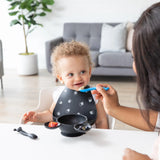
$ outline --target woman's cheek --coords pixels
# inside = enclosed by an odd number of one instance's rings
[[[135,73],[137,74],[136,67],[135,68],[135,63],[134,60],[132,66]]]

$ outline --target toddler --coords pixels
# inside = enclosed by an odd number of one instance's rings
[[[54,111],[58,106],[55,108],[56,104],[59,99],[59,97],[62,93],[66,87],[74,91],[79,91],[80,88],[85,87],[89,84],[91,75],[92,65],[88,46],[82,43],[74,41],[70,41],[72,42],[65,42],[56,47],[52,55],[52,60],[51,58],[53,68],[55,74],[58,79],[65,86],[60,86],[55,89],[53,95],[53,102],[50,108],[49,109],[42,112],[37,112],[31,111],[27,113],[25,113],[23,117],[24,123],[26,123],[30,121],[33,122],[39,122],[43,123],[51,121],[53,121],[53,115]],[[108,128],[108,123],[106,114],[103,106],[101,101],[95,100],[97,113],[95,124],[96,128],[101,128],[105,129]],[[94,96],[93,94],[93,98],[94,100]],[[78,106],[73,106],[76,107]],[[58,116],[58,111],[57,114]]]

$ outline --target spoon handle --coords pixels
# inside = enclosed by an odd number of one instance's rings
[[[38,136],[32,133],[28,133],[25,131],[21,129],[23,128],[19,127],[18,129],[14,129],[14,131],[16,131],[25,136],[27,136],[33,139],[37,139],[38,137]]]
[[[37,137],[38,136],[32,133],[28,133],[22,130],[23,131],[20,131],[18,132],[25,136],[27,136],[33,139],[36,139]]]
[[[86,92],[94,90],[96,90],[96,87],[91,87],[93,88],[89,88],[80,90],[80,92]],[[109,87],[103,87],[106,91],[109,90]]]

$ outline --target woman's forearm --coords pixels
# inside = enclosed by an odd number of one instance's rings
[[[148,131],[154,130],[150,128],[147,123],[144,119],[142,115],[140,110],[135,108],[131,108],[122,106],[119,106],[109,111],[109,115],[110,115],[123,122],[127,124],[137,128],[140,129]],[[152,111],[150,111],[150,121],[153,126],[157,125],[156,124],[158,112]]]

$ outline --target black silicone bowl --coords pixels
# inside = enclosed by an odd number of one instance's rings
[[[61,133],[62,135],[70,137],[74,137],[79,136],[85,133],[89,130],[91,129],[91,125],[88,122],[87,117],[83,115],[72,114],[70,115],[64,115],[58,118],[57,120],[58,124],[59,122],[60,124],[59,128],[60,126]]]

